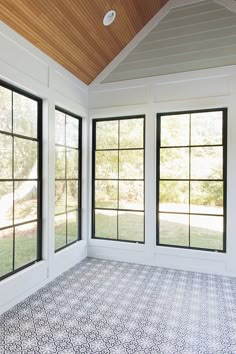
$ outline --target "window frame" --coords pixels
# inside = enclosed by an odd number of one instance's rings
[[[177,111],[165,112],[156,114],[156,246],[174,248],[193,250],[213,252],[220,253],[227,253],[227,237],[226,233],[227,229],[227,131],[228,109],[227,107],[220,107],[218,108],[212,108],[192,110]],[[223,182],[223,215],[215,214],[205,214],[204,215],[217,216],[223,216],[223,246],[222,250],[205,248],[195,247],[190,246],[190,222],[189,225],[189,246],[185,246],[166,244],[160,243],[159,216],[159,205],[160,180],[160,161],[161,139],[161,117],[175,115],[190,114],[201,113],[216,112],[222,111],[222,145],[215,144],[211,145],[207,144],[203,145],[199,145],[200,147],[217,146],[222,146],[223,151],[222,158],[223,158],[222,165],[222,180],[218,180]],[[204,214],[199,213],[192,213],[189,211],[180,214],[186,215],[202,215]],[[198,145],[190,145],[186,146],[180,146],[189,148],[194,147],[198,147]],[[197,181],[202,179],[190,179],[190,178],[185,181],[190,181],[192,180]],[[178,212],[172,212],[172,214],[178,214]],[[177,179],[173,179],[173,181],[178,181],[178,177]],[[206,181],[210,181],[210,179],[206,179]]]
[[[142,115],[121,116],[102,118],[93,118],[92,121],[92,197],[91,195],[92,201],[92,205],[91,228],[91,238],[95,240],[102,240],[107,241],[122,242],[136,244],[145,244],[145,161],[146,155],[145,157],[146,137],[146,117],[143,113]],[[137,179],[127,179],[127,181],[143,181],[143,198],[144,206],[143,210],[137,210],[133,209],[125,210],[132,212],[143,212],[143,242],[129,240],[119,239],[117,233],[117,239],[108,238],[100,237],[95,237],[95,209],[96,211],[95,204],[95,184],[96,154],[96,122],[117,121],[132,119],[136,119],[135,118],[139,119],[143,119],[143,148],[128,148],[120,149],[119,147],[116,149],[105,149],[100,151],[111,151],[118,150],[116,151],[129,150],[143,150],[143,180]],[[103,209],[108,210],[120,211],[125,209]],[[118,182],[123,179],[116,178]],[[101,207],[96,209],[102,209]],[[117,230],[118,228],[118,222],[117,224]]]
[[[30,179],[37,181],[37,218],[29,221],[14,224],[1,228],[0,230],[5,230],[13,228],[13,254],[12,258],[13,270],[1,276],[0,277],[0,281],[9,277],[37,263],[42,260],[42,247],[43,237],[42,233],[43,225],[42,217],[43,207],[43,133],[43,113],[42,109],[43,105],[43,100],[40,98],[22,89],[15,86],[4,81],[0,80],[0,86],[12,91],[11,92],[11,110],[12,132],[7,132],[0,130],[0,133],[9,136],[18,138],[37,142],[37,179]],[[13,94],[16,93],[33,100],[37,102],[37,138],[22,135],[13,132],[13,124],[14,120],[13,113],[13,105],[14,107]],[[37,238],[36,242],[37,246],[36,255],[36,259],[16,269],[15,269],[15,227],[21,226],[32,223],[37,221]],[[12,181],[14,185],[15,182],[25,180],[20,178],[13,178],[11,179],[1,179],[2,182],[7,181]],[[13,146],[12,155],[12,166],[14,166],[14,148]],[[13,221],[14,217],[15,203],[13,199]],[[14,193],[14,187],[13,189],[13,195]]]
[[[64,114],[72,117],[78,120],[79,124],[78,144],[78,148],[72,148],[78,150],[78,165],[79,171],[77,179],[72,179],[68,178],[62,179],[56,179],[56,174],[54,181],[64,181],[66,182],[72,180],[78,182],[78,209],[74,209],[67,212],[67,190],[66,193],[66,212],[56,214],[54,211],[54,222],[56,216],[62,215],[66,214],[66,244],[63,246],[56,249],[54,246],[54,254],[76,243],[77,242],[82,240],[82,234],[81,236],[82,228],[82,222],[81,218],[82,214],[82,117],[56,105],[55,108],[55,112],[58,111]],[[71,212],[75,212],[76,210],[78,213],[78,232],[77,239],[67,244],[68,239],[67,226],[67,214]],[[65,144],[64,146],[60,144],[56,144],[54,141],[54,147],[59,146],[67,148],[67,147],[71,148]],[[67,159],[67,154],[65,154],[65,159]],[[54,232],[55,230],[55,224],[54,226]],[[66,119],[65,124],[66,126]],[[56,127],[56,120],[55,125]],[[56,150],[55,153],[56,156]],[[54,205],[55,208],[55,202]],[[55,171],[56,173],[56,168]],[[54,239],[55,241],[55,236]]]

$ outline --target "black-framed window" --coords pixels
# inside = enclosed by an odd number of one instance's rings
[[[144,181],[145,175],[145,116],[125,117],[101,119],[93,119],[93,177],[92,206],[93,210],[92,227],[92,237],[98,239],[102,239],[140,243],[144,243],[145,238],[144,233],[144,207],[145,185]]]
[[[77,116],[58,107],[56,107],[55,114],[55,250],[58,251],[71,244],[81,239],[81,158],[82,136],[82,118]]]
[[[225,252],[226,250],[226,199],[227,145],[227,108],[197,111],[157,114],[157,245]]]
[[[41,259],[42,245],[42,100],[36,97],[12,86],[0,81],[0,280],[28,266],[33,264]]]

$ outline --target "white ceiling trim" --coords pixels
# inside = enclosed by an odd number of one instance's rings
[[[220,5],[221,5],[234,12],[236,12],[236,1],[234,0],[213,0]]]
[[[154,27],[158,25],[161,20],[174,8],[178,7],[192,4],[204,1],[205,0],[169,0],[161,9],[142,29],[114,59],[113,59],[111,63],[107,65],[105,69],[96,77],[90,85],[95,85],[99,84],[119,65],[128,55],[147,35]]]
[[[98,85],[89,86],[89,92],[103,92],[118,91],[123,89],[130,88],[140,87],[148,85],[160,85],[170,83],[176,83],[180,82],[197,80],[205,78],[218,77],[222,77],[234,74],[236,76],[236,65],[232,65],[230,66],[226,66],[214,68],[209,68],[186,72],[168,74],[164,75],[149,77],[134,79],[129,79],[131,80],[113,82],[105,83]]]

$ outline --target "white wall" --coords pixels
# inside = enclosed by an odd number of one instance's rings
[[[43,261],[0,282],[0,314],[8,309],[61,273],[86,257],[88,244],[88,256],[132,262],[236,276],[236,220],[235,216],[236,204],[236,138],[236,67],[213,69],[146,79],[127,81],[121,83],[96,85],[88,87],[5,25],[0,22],[0,78],[43,99],[43,146],[44,158],[43,181],[44,185],[43,206]],[[155,168],[156,140],[155,131],[156,113],[192,109],[213,108],[216,107],[228,107],[228,153],[227,250],[226,254],[190,250],[185,250],[156,246],[156,209],[155,193],[156,183]],[[142,245],[91,239],[91,118],[145,114],[146,118],[146,226],[146,243]],[[54,110],[55,104],[83,117],[83,161],[82,192],[82,240],[54,255]],[[90,108],[88,117],[88,102]]]
[[[236,219],[235,215],[236,205],[236,106],[236,66],[222,68],[204,70],[193,72],[162,76],[154,78],[133,80],[116,83],[93,85],[89,87],[89,105],[90,127],[91,132],[91,119],[99,118],[141,114],[146,114],[146,195],[145,202],[146,220],[145,233],[146,243],[143,245],[101,240],[88,239],[88,256],[147,264],[181,269],[236,276]],[[164,112],[191,110],[228,107],[228,177],[227,185],[228,189],[227,204],[227,254],[211,252],[156,246],[156,159],[156,114]],[[90,172],[90,190],[88,198],[91,202],[91,169]],[[89,153],[91,165],[91,139],[90,141]]]
[[[1,22],[0,23],[0,79],[12,84],[29,92],[43,99],[43,183],[44,187],[43,196],[43,260],[36,264],[0,282],[0,314],[45,284],[49,281],[87,256],[87,243],[86,239],[87,235],[86,224],[87,206],[86,202],[87,186],[87,156],[86,151],[88,91],[88,87],[72,75]],[[82,189],[83,193],[82,216],[83,229],[82,230],[82,240],[59,252],[54,255],[54,112],[55,104],[82,117],[83,121],[83,164]]]

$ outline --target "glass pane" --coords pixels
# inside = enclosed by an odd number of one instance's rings
[[[63,147],[56,146],[55,149],[55,178],[58,179],[64,179],[65,177],[65,148]]]
[[[107,179],[117,179],[118,177],[118,152],[116,151],[97,151],[96,154],[96,178]]]
[[[55,112],[55,142],[56,144],[65,145],[65,114],[57,110]]]
[[[96,149],[117,149],[118,147],[118,121],[103,121],[99,122],[96,122]]]
[[[11,182],[0,182],[0,228],[6,227],[7,226],[11,226],[13,223],[13,183]]]
[[[66,211],[66,182],[64,181],[55,181],[55,213],[57,214],[62,213]]]
[[[121,240],[140,242],[144,242],[144,213],[142,212],[123,212],[119,211],[118,214],[118,239]]]
[[[14,213],[15,218],[14,222],[15,224],[37,219],[37,182],[35,181],[31,181],[27,182],[15,182],[15,196],[14,203],[15,215]]]
[[[13,156],[12,143],[12,137],[4,134],[0,134],[0,178],[3,179],[11,179],[12,177],[12,160]]]
[[[102,238],[117,239],[117,211],[103,210],[95,210],[95,237]]]
[[[163,148],[161,149],[160,150],[160,178],[163,179],[188,179],[189,177],[189,148]]]
[[[62,215],[55,216],[55,249],[58,249],[66,245],[66,214],[62,214]]]
[[[192,215],[190,218],[190,243],[191,247],[219,250],[223,250],[223,217],[213,216],[206,216]]]
[[[217,111],[215,112],[209,112],[197,113],[191,114],[191,145],[207,145],[222,144],[223,122],[222,111]]]
[[[67,181],[67,210],[76,209],[78,209],[78,181]]]
[[[119,178],[122,179],[143,179],[144,162],[143,156],[144,154],[143,150],[121,150],[119,153]]]
[[[18,179],[37,179],[37,166],[38,162],[37,157],[37,142],[24,139],[16,138],[15,136],[14,141],[14,177]]]
[[[188,146],[189,144],[189,133],[190,115],[188,114],[184,114],[182,115],[178,115],[162,116],[161,119],[161,146]]]
[[[35,222],[16,227],[15,230],[15,269],[19,268],[31,262],[36,260],[37,256],[37,223]]]
[[[223,182],[201,181],[191,181],[191,199],[190,212],[194,213],[209,214],[223,214]]]
[[[144,183],[140,181],[128,181],[130,182],[119,181],[119,209],[143,210],[144,208]]]
[[[66,115],[66,145],[72,147],[78,148],[79,127],[79,120],[70,116]]]
[[[0,130],[10,132],[12,131],[12,92],[9,90],[1,86],[0,87]]]
[[[0,231],[0,277],[12,271],[13,271],[13,228],[11,228],[4,230]]]
[[[172,245],[181,246],[189,246],[189,217],[188,215],[178,214],[173,214],[159,213],[159,238],[160,244]]]
[[[98,208],[110,208],[117,209],[118,205],[118,199],[117,201],[118,195],[118,182],[116,181],[95,181],[95,207]]]
[[[67,168],[67,178],[71,178],[76,179],[78,178],[78,172],[79,174],[78,168],[79,170],[79,164],[78,160],[79,156],[79,151],[74,149],[71,149],[67,148],[66,164]]]
[[[128,148],[143,148],[144,146],[144,120],[143,118],[141,119],[130,119],[120,120],[120,147],[121,149]]]
[[[161,211],[174,212],[189,212],[189,182],[179,181],[160,181],[160,198],[159,210]]]
[[[67,243],[70,243],[74,241],[78,240],[78,212],[71,212],[67,214],[67,230],[68,236]]]
[[[13,92],[13,132],[17,134],[37,138],[37,126],[38,118],[37,120],[38,103],[31,99],[20,94]]]
[[[191,179],[223,179],[223,147],[202,147],[200,148],[191,148]]]

